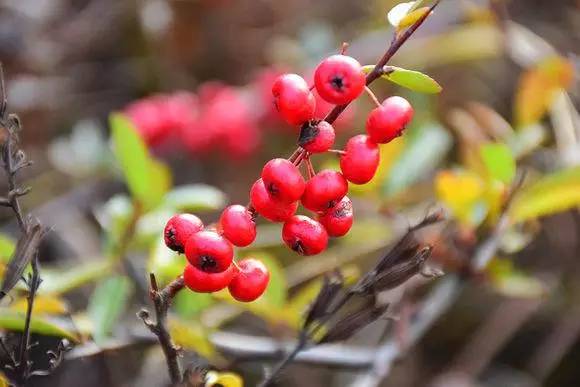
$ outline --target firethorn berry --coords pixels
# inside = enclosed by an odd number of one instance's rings
[[[228,287],[230,294],[237,300],[243,302],[250,302],[255,300],[263,294],[267,287],[270,277],[267,267],[260,261],[252,258],[251,258],[247,258],[237,262],[238,272],[231,281]]]
[[[183,275],[185,284],[189,289],[196,292],[205,293],[216,292],[223,289],[229,285],[237,271],[237,269],[234,265],[230,265],[226,270],[216,273],[204,271],[196,267],[189,264],[186,264]]]
[[[252,205],[257,212],[265,218],[274,222],[283,222],[293,216],[296,211],[298,206],[298,202],[288,203],[276,199],[270,195],[262,179],[258,179],[253,185],[250,191],[250,200]]]
[[[163,118],[164,108],[164,98],[158,95],[142,99],[132,103],[125,108],[124,113],[130,118],[141,137],[149,146],[155,146],[162,142],[166,136],[169,128]]]
[[[353,212],[351,200],[346,196],[332,208],[322,215],[318,216],[318,221],[324,226],[329,236],[334,237],[340,237],[346,235],[352,226],[353,222]]]
[[[388,98],[378,107],[371,111],[366,122],[366,129],[371,140],[377,143],[387,143],[399,136],[413,118],[413,108],[407,100],[398,96],[394,96]]]
[[[275,81],[272,87],[272,93],[274,97],[274,103],[277,109],[288,124],[297,125],[312,119],[315,111],[315,98],[304,79],[296,74],[285,74],[278,77]]]
[[[214,231],[206,231],[208,230],[195,233],[189,238],[185,246],[185,253],[186,257],[191,264],[201,270],[208,272],[221,272],[225,270],[231,265],[233,258],[233,248],[231,243],[226,239]]]
[[[233,244],[240,247],[248,246],[256,239],[256,224],[252,213],[245,207],[241,205],[231,205],[222,212],[220,219],[220,225],[223,236],[229,240]]]
[[[348,185],[347,181],[341,173],[333,170],[323,170],[318,173],[308,181],[301,200],[304,207],[312,211],[320,212],[324,212],[333,206],[345,196],[348,190]]]
[[[261,176],[268,193],[275,199],[287,203],[294,202],[300,199],[304,191],[305,185],[304,179],[298,168],[293,163],[288,160],[280,158],[276,158],[269,161],[263,168]]]
[[[335,104],[343,104],[348,103],[357,98],[363,92],[366,82],[366,77],[359,62],[355,59],[349,56],[343,55],[332,55],[321,62],[315,70],[314,79],[316,89],[321,97],[328,102]]]
[[[326,249],[328,241],[328,234],[324,227],[318,222],[306,216],[300,215],[295,215],[283,224],[282,236],[284,241],[289,248],[298,253],[306,256],[315,255]]]
[[[380,159],[380,153],[378,145],[365,135],[358,135],[351,138],[347,143],[344,152],[340,158],[340,168],[345,178],[349,181],[355,184],[365,184],[372,180],[378,168]]]
[[[164,232],[164,240],[167,247],[182,254],[183,254],[185,245],[190,236],[202,230],[204,226],[201,220],[197,216],[190,214],[177,214],[170,218],[165,227]]]
[[[322,153],[328,151],[333,145],[335,138],[335,131],[331,124],[325,121],[313,122],[315,121],[310,121],[303,124],[302,126],[298,143],[304,149],[311,153]]]

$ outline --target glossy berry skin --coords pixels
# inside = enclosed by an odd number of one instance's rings
[[[332,208],[322,215],[319,216],[318,220],[325,228],[329,236],[334,237],[341,237],[347,234],[351,228],[353,223],[353,209],[351,200],[346,196]]]
[[[405,128],[411,121],[413,117],[413,108],[406,99],[396,96],[388,98],[378,107],[371,111],[367,119],[366,128],[368,134],[372,141],[379,143],[387,143],[400,136]]]
[[[278,77],[274,82],[272,88],[272,93],[274,97],[274,102],[275,106],[285,121],[292,125],[299,125],[313,118],[315,110],[316,104],[315,98],[304,79],[296,74],[285,74]]]
[[[256,225],[254,217],[250,211],[245,207],[241,205],[231,205],[222,212],[219,223],[221,231],[223,236],[236,246],[242,247],[250,245],[256,239]]]
[[[230,284],[237,271],[236,267],[234,265],[230,265],[226,270],[216,273],[208,272],[201,270],[196,267],[189,264],[186,264],[183,275],[185,284],[188,288],[195,292],[206,293],[216,292],[225,288]]]
[[[347,143],[344,150],[345,153],[340,156],[340,168],[345,178],[350,182],[356,184],[365,184],[372,180],[378,168],[380,159],[380,153],[378,145],[365,135],[358,135],[351,138]]]
[[[268,269],[261,261],[251,258],[247,258],[238,262],[238,272],[231,281],[228,287],[230,293],[237,301],[246,302],[254,301],[262,295],[266,289],[269,282],[270,276]]]
[[[187,242],[185,246],[185,255],[190,264],[201,270],[208,272],[221,272],[225,270],[231,265],[233,258],[233,248],[231,243],[225,238],[214,231],[209,231],[205,230],[192,235]]]
[[[333,170],[323,170],[318,173],[307,182],[305,190],[301,200],[304,207],[312,211],[319,212],[324,212],[332,207],[345,196],[348,190],[348,185],[347,181],[341,173]]]
[[[298,202],[289,203],[277,200],[270,195],[262,179],[258,179],[253,185],[250,191],[250,200],[252,205],[257,212],[265,218],[274,222],[283,222],[293,216],[296,211],[298,206]]]
[[[306,216],[300,215],[296,215],[283,224],[282,236],[284,241],[289,248],[301,255],[308,256],[318,254],[326,249],[328,242],[328,234],[324,227],[318,222]]]
[[[298,143],[304,149],[311,153],[322,153],[328,151],[334,143],[335,137],[335,131],[331,124],[325,121],[315,122],[311,121],[306,123],[302,126]]]
[[[276,200],[288,203],[294,202],[300,199],[305,189],[305,181],[297,166],[288,160],[280,158],[275,158],[266,163],[262,171],[261,177],[269,194]]]
[[[164,239],[166,246],[172,250],[182,253],[184,252],[185,245],[190,236],[202,230],[204,226],[201,220],[197,216],[190,214],[177,214],[170,218],[166,224],[164,231]]]
[[[363,92],[366,82],[366,77],[359,62],[355,59],[349,56],[343,55],[332,55],[321,62],[315,70],[314,79],[316,89],[320,96],[326,101],[335,104],[346,104],[357,98]]]

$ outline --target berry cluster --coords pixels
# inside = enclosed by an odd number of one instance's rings
[[[314,86],[310,87],[303,78],[295,74],[283,74],[276,78],[272,87],[275,108],[287,123],[300,128],[299,147],[289,159],[275,158],[264,164],[260,178],[251,186],[249,206],[233,205],[224,210],[215,230],[204,230],[201,221],[193,215],[177,215],[170,220],[165,230],[165,239],[167,246],[179,252],[184,252],[189,262],[184,273],[185,283],[190,289],[200,292],[212,292],[228,287],[233,297],[241,301],[253,301],[266,289],[269,277],[267,269],[258,260],[249,259],[233,263],[233,245],[241,247],[250,245],[256,239],[256,218],[258,214],[271,221],[283,223],[282,239],[289,248],[302,255],[316,255],[326,249],[329,237],[340,237],[348,233],[353,223],[352,203],[347,196],[349,183],[364,184],[372,180],[379,165],[379,144],[385,144],[400,135],[412,118],[413,110],[410,104],[402,97],[389,97],[381,105],[366,85],[366,77],[359,62],[350,56],[341,54],[328,57],[319,64],[314,73]],[[335,132],[331,122],[316,119],[316,99],[314,91],[328,104],[347,105],[367,90],[377,105],[369,114],[366,124],[367,134],[356,135],[348,140],[343,150],[334,150]],[[340,172],[328,169],[316,173],[310,160],[312,154],[331,152],[340,155]],[[296,215],[299,203],[315,216]],[[300,171],[301,164],[306,166],[307,180]]]

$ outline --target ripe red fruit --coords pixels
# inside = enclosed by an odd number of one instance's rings
[[[251,258],[247,258],[238,262],[238,272],[231,281],[228,287],[230,294],[237,300],[243,302],[250,302],[255,300],[263,294],[267,287],[269,281],[270,275],[266,266],[261,261]]]
[[[256,224],[252,213],[245,207],[241,205],[231,205],[222,212],[220,219],[220,225],[223,236],[229,240],[233,244],[240,247],[248,246],[256,239]]]
[[[334,143],[335,137],[335,131],[331,124],[325,121],[313,122],[315,121],[309,121],[302,126],[298,143],[304,149],[311,153],[322,153],[328,151]]]
[[[380,159],[380,153],[378,145],[365,135],[358,135],[351,138],[347,143],[345,149],[345,153],[340,156],[340,168],[345,178],[349,181],[355,184],[365,184],[372,180],[378,168]]]
[[[201,231],[192,235],[187,242],[185,246],[185,254],[189,262],[194,266],[201,270],[208,272],[221,272],[225,270],[231,265],[233,258],[233,248],[231,243],[226,239],[214,231]]]
[[[202,230],[204,226],[201,220],[197,216],[190,214],[177,214],[170,218],[166,224],[164,231],[164,240],[167,247],[182,254],[183,254],[185,245],[190,236]]]
[[[203,271],[189,264],[186,264],[183,275],[185,284],[188,288],[195,292],[206,293],[215,292],[223,289],[229,285],[237,271],[236,267],[234,265],[230,265],[226,270],[216,273]]]
[[[332,208],[318,218],[318,220],[325,228],[329,236],[334,237],[340,237],[346,235],[351,228],[353,223],[353,212],[351,200],[346,196]]]
[[[305,181],[297,166],[285,159],[277,158],[269,161],[263,168],[261,176],[268,193],[276,200],[288,203],[297,201],[303,194],[305,186]]]
[[[331,208],[341,199],[345,196],[348,190],[348,184],[342,173],[332,170],[323,170],[318,173],[307,182],[301,201],[304,207],[312,211],[323,212]]]
[[[262,179],[258,179],[253,185],[250,191],[250,200],[252,205],[257,212],[265,218],[274,222],[283,222],[290,218],[295,213],[298,206],[298,202],[288,203],[277,200],[270,195]]]
[[[284,241],[289,248],[298,253],[306,256],[315,255],[326,249],[328,241],[328,234],[324,227],[318,222],[306,216],[300,215],[295,215],[283,224],[282,236]]]
[[[328,102],[335,104],[345,104],[355,99],[363,92],[366,82],[366,77],[359,62],[355,59],[349,56],[343,55],[332,55],[321,62],[315,70],[314,79],[316,89],[321,97]]]
[[[124,113],[130,118],[141,137],[149,146],[155,146],[161,143],[167,136],[168,132],[171,128],[169,127],[164,119],[164,105],[165,97],[158,95],[150,97],[133,102],[124,109]]]
[[[371,111],[367,119],[366,125],[366,129],[372,141],[379,143],[387,143],[399,136],[413,118],[413,108],[407,100],[401,97],[395,96],[388,98],[378,107]]]
[[[284,120],[293,125],[297,125],[312,119],[315,111],[315,97],[309,89],[308,85],[303,78],[296,74],[285,74],[278,77],[275,81],[272,87],[272,93],[274,97],[274,103]]]

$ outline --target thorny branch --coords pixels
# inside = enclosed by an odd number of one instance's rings
[[[180,348],[173,343],[167,325],[167,316],[169,307],[174,297],[180,290],[184,288],[184,280],[181,275],[160,291],[154,274],[150,272],[150,296],[155,308],[156,322],[151,321],[149,310],[143,308],[138,314],[138,316],[152,333],[156,335],[163,350],[172,384],[177,384],[181,382],[183,377],[181,367],[179,360],[180,352]]]

